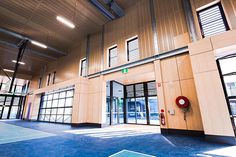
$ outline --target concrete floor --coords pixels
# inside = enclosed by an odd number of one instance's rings
[[[115,157],[149,157],[153,156],[160,157],[185,157],[189,156],[214,157],[224,156],[225,157],[231,157],[236,156],[236,146],[230,146],[222,144],[212,143],[207,142],[201,137],[191,137],[172,135],[161,135],[159,127],[154,126],[136,125],[118,125],[100,129],[88,128],[73,128],[67,125],[37,122],[13,121],[0,121],[0,157],[65,157],[63,156],[72,157],[106,157],[110,156]]]

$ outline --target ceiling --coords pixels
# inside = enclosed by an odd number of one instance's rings
[[[68,53],[69,48],[85,37],[90,34],[100,31],[102,27],[109,20],[104,16],[103,16],[99,10],[90,4],[88,0],[1,0],[0,7],[0,29],[2,29],[16,33],[45,44],[52,49],[43,49],[30,44],[28,44],[22,62],[23,60],[26,64],[19,67],[19,72],[25,74],[32,75],[42,68],[42,66],[59,58]],[[15,64],[10,61],[17,58],[17,54],[18,50],[16,46],[22,39],[17,38],[2,31],[0,31],[0,64],[5,68],[14,69]],[[61,15],[75,24],[75,29],[70,29],[56,20],[56,16]],[[134,0],[116,0],[117,4],[124,10],[128,8],[138,1]]]

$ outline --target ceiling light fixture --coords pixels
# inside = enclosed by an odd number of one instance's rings
[[[31,43],[35,45],[46,49],[47,47],[47,46],[43,44],[36,41],[33,41],[32,39]]]
[[[6,72],[10,72],[13,73],[15,71],[8,69],[2,69]]]
[[[61,16],[57,16],[56,19],[60,22],[73,29],[74,27],[75,29],[75,25],[73,23]]]
[[[22,62],[19,61],[18,63],[22,65],[26,65],[24,64],[26,63]],[[12,60],[13,63],[17,63],[18,62],[16,60]]]

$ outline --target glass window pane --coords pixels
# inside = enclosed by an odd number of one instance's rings
[[[72,114],[72,108],[65,108],[65,110],[64,114]]]
[[[144,88],[143,84],[136,84],[135,87],[135,91],[136,89],[135,94],[136,92],[136,97],[144,96]]]
[[[50,114],[51,113],[51,109],[46,109],[46,114]]]
[[[50,122],[55,122],[56,120],[56,115],[51,115],[50,118]]]
[[[50,116],[49,115],[45,115],[44,121],[49,121],[50,120]]]
[[[59,97],[59,93],[55,93],[53,96],[53,99],[58,99]]]
[[[41,108],[46,108],[47,101],[44,101]]]
[[[59,99],[58,107],[64,107],[65,103],[65,99]]]
[[[51,94],[49,95],[48,96],[48,100],[52,100],[53,95]]]
[[[150,124],[159,125],[160,125],[159,117],[158,108],[158,104],[157,97],[148,97],[148,104],[149,110]]]
[[[64,114],[64,108],[58,108],[57,114]]]
[[[46,113],[46,109],[41,109],[40,112],[41,114],[45,114]]]
[[[52,101],[47,101],[47,108],[51,108],[52,106]]]
[[[67,97],[73,97],[73,92],[75,91],[71,90],[69,91],[67,91]]]
[[[220,63],[221,70],[223,75],[226,74],[234,72],[236,72],[236,67],[235,69],[236,65],[236,57],[231,58],[223,59],[219,61]]]
[[[141,98],[136,98],[136,111],[137,123],[140,124],[147,124],[146,108],[145,98],[143,97]]]
[[[5,104],[6,106],[10,106],[12,98],[13,97],[7,97],[6,100]]]
[[[230,106],[232,115],[235,116],[236,116],[236,99],[232,99],[228,101],[230,101]]]
[[[64,123],[71,123],[71,116],[69,115],[64,115]]]
[[[126,100],[127,112],[127,122],[130,123],[136,123],[136,113],[135,100],[133,97],[132,99],[128,99]]]
[[[57,107],[58,103],[58,100],[53,100],[52,107]]]
[[[134,97],[134,86],[132,85],[128,86],[126,86],[127,97]]]
[[[14,100],[13,105],[19,105],[20,98],[19,97],[15,97]]]
[[[63,115],[57,115],[56,120],[56,122],[63,122]]]
[[[6,119],[8,115],[9,109],[9,107],[4,107],[2,117],[2,119]]]
[[[18,110],[18,106],[12,106],[10,114],[10,119],[16,119],[17,117],[16,118]]]
[[[59,98],[65,98],[66,94],[66,92],[61,92]]]
[[[51,114],[57,114],[57,108],[55,108],[51,110]]]
[[[40,115],[39,118],[40,121],[44,121],[44,119],[45,115]]]
[[[226,88],[226,89],[228,96],[236,96],[236,75],[232,75],[228,76],[224,76],[224,81]]]

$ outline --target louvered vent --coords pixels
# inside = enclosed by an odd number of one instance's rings
[[[228,30],[228,26],[226,20],[222,7],[220,4],[220,3],[205,9],[198,12],[198,16],[203,37],[207,37],[220,33],[224,32]]]

